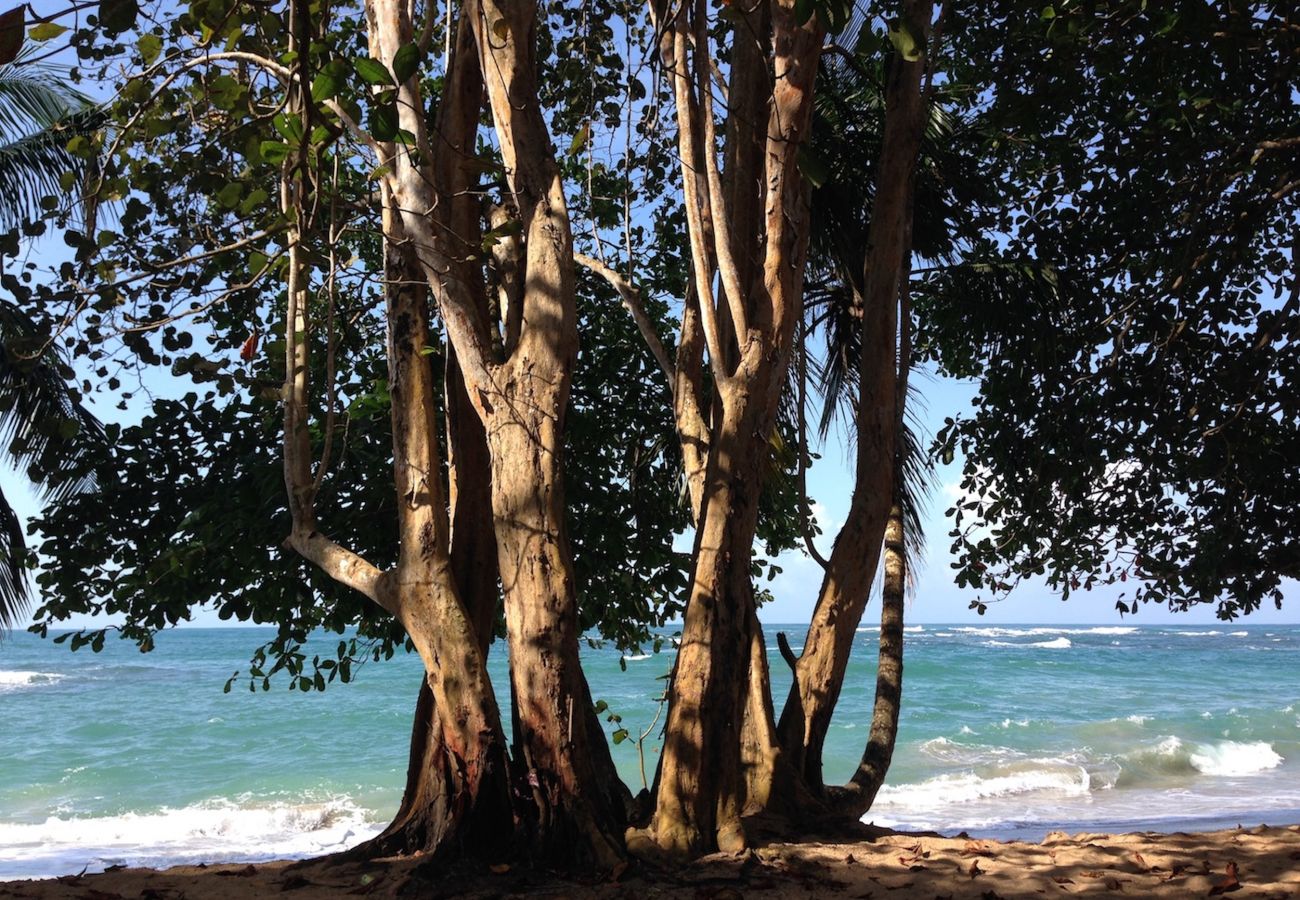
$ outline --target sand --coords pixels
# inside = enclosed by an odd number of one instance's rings
[[[1300,826],[1258,827],[1205,833],[1051,834],[1041,843],[1003,842],[888,832],[866,841],[769,845],[737,855],[713,855],[681,869],[661,870],[635,863],[614,880],[574,881],[515,867],[431,874],[414,860],[332,865],[326,860],[173,868],[162,871],[130,868],[99,874],[0,884],[0,898],[76,898],[80,900],[237,900],[260,897],[308,898],[397,897],[514,897],[633,898],[686,897],[695,900],[828,897],[863,898],[1034,898],[1072,895],[1189,898],[1230,894],[1242,898],[1300,898]]]

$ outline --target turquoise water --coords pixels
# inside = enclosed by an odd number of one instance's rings
[[[326,693],[221,691],[226,680],[270,632],[253,629],[186,629],[163,634],[150,655],[111,640],[102,653],[72,652],[21,632],[0,643],[0,878],[49,876],[120,863],[152,865],[309,855],[344,847],[376,832],[397,807],[404,778],[409,727],[421,671],[414,657],[364,665],[351,685],[332,686]],[[908,629],[902,732],[889,780],[867,820],[895,826],[1034,838],[1053,828],[1177,828],[1300,821],[1300,626],[1068,627],[923,625]],[[627,658],[625,674],[614,650],[591,650],[584,657],[594,697],[605,700],[635,736],[651,724],[669,654]],[[862,629],[827,747],[828,780],[846,778],[865,743],[874,686],[875,629]],[[775,649],[775,630],[786,630],[797,653],[803,631],[780,625],[767,630],[777,697],[783,699],[788,674]],[[612,751],[632,789],[642,786],[638,753],[630,740]],[[653,778],[657,733],[645,741],[647,775]],[[493,659],[495,684],[504,689],[505,675],[500,657]]]

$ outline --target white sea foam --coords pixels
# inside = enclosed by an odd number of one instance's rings
[[[0,822],[0,847],[5,847],[0,863],[0,878],[45,877],[78,871],[85,866],[96,872],[110,865],[157,866],[304,857],[343,850],[379,832],[381,825],[368,821],[368,813],[345,797],[328,802],[296,805],[241,806],[222,799],[188,807],[101,817],[51,817],[40,823]]]
[[[882,787],[877,798],[877,805],[903,810],[919,810],[932,809],[992,798],[1013,796],[1040,792],[1058,796],[1080,796],[1089,793],[1091,779],[1084,767],[1057,760],[1028,760],[1006,770],[983,776],[972,772],[945,774],[916,783]]]
[[[1192,637],[1200,637],[1221,635],[1222,631],[1213,630],[1209,631],[1180,631],[1174,632],[1174,635]]]
[[[65,676],[61,674],[33,671],[0,670],[0,693],[12,692],[56,683],[62,680]]]
[[[1193,766],[1203,774],[1217,776],[1237,776],[1254,774],[1278,767],[1285,760],[1265,741],[1247,742],[1223,741],[1212,745],[1199,745],[1190,753],[1190,760]]]
[[[956,633],[981,637],[1038,637],[1054,635],[1087,635],[1114,636],[1131,635],[1140,630],[1136,627],[1105,626],[1082,628],[1058,627],[985,627],[963,626],[952,629]]]
[[[641,654],[637,655],[624,656],[625,661],[642,661],[651,658],[651,654]]]
[[[1248,636],[1249,632],[1245,631],[1237,631],[1232,633],[1231,631],[1230,636],[1239,637],[1244,637]]]
[[[1149,717],[1143,715],[1136,714],[1126,717],[1125,721],[1135,724],[1140,725],[1144,724],[1149,721]]]
[[[1053,649],[1065,649],[1074,646],[1068,637],[1059,637],[1052,640],[1022,643],[1018,642],[997,641],[995,640],[987,642],[987,646],[1006,647],[1034,648]]]

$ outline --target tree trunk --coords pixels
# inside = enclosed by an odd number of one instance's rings
[[[497,597],[494,560],[484,558],[494,547],[490,521],[466,519],[451,548],[438,461],[433,371],[422,351],[428,340],[428,289],[403,250],[389,241],[385,247],[395,479],[399,488],[402,550],[395,576],[396,609],[427,666],[413,725],[406,789],[397,815],[384,832],[357,850],[361,856],[454,852],[464,855],[503,857],[513,850],[514,814],[510,798],[506,747],[498,709],[485,665]],[[490,492],[484,467],[473,465],[472,441],[484,439],[476,414],[469,426],[453,412],[464,403],[458,380],[449,380],[449,445],[470,463],[452,470],[453,510],[484,500]]]
[[[741,821],[745,790],[740,741],[756,621],[750,561],[756,526],[761,472],[772,421],[763,389],[752,394],[739,384],[720,388],[722,420],[711,442],[702,513],[695,533],[693,578],[673,681],[660,771],[656,811],[650,829],[656,844],[673,855],[690,856],[718,849],[737,850],[746,842]]]
[[[564,517],[561,456],[564,398],[555,396],[555,379],[534,377],[533,360],[521,358],[522,373],[502,386],[508,407],[494,415],[488,432],[494,469],[492,499],[505,604],[512,684],[518,716],[516,740],[527,791],[532,797],[531,819],[525,823],[534,851],[549,862],[572,862],[610,869],[622,856],[623,807],[605,792],[610,782],[597,746],[606,742],[595,714],[580,663],[576,595]]]
[[[856,480],[849,513],[834,546],[779,726],[783,747],[812,790],[822,790],[822,749],[849,661],[855,631],[867,602],[894,493],[896,458],[901,417],[898,356],[900,287],[909,270],[913,174],[920,146],[925,111],[920,82],[926,65],[924,55],[910,62],[900,55],[895,58],[886,89],[886,118],[868,239],[869,245],[864,276],[862,355],[859,361],[859,400],[856,412],[857,442]],[[933,8],[931,0],[905,0],[902,14],[912,34],[928,35]]]
[[[884,577],[879,641],[877,682],[871,729],[860,764],[845,789],[836,792],[835,803],[838,810],[857,819],[868,811],[885,779],[894,752],[901,706],[904,636],[904,605],[906,574],[902,510],[897,500],[891,508],[885,542]]]

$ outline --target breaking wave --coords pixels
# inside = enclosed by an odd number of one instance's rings
[[[368,820],[369,814],[346,797],[320,803],[243,806],[221,799],[182,808],[98,817],[51,817],[37,823],[0,822],[0,843],[5,849],[0,865],[0,877],[40,877],[82,870],[98,871],[110,865],[157,866],[296,858],[340,851],[378,833],[382,826]]]

